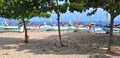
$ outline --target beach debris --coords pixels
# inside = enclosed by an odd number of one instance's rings
[[[19,47],[17,46],[13,46],[14,49],[15,47],[15,49]]]
[[[58,44],[54,43],[54,47],[55,46]]]
[[[95,55],[91,55],[90,58],[98,58],[100,56],[97,54]]]
[[[81,38],[81,40],[84,40],[84,38]]]
[[[99,57],[99,55],[95,55],[95,57]]]
[[[9,55],[9,53],[4,53],[1,55]]]
[[[120,47],[114,46],[114,48],[112,48],[112,52],[115,53],[120,53]]]
[[[48,51],[45,49],[41,50],[44,51]]]

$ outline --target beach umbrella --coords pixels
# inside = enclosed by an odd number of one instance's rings
[[[76,16],[76,22],[78,25],[78,16]]]
[[[106,13],[106,27],[108,24],[108,13]]]
[[[76,16],[76,21],[74,25],[75,27],[76,25],[76,31],[78,31],[78,16]]]
[[[70,26],[74,26],[71,20],[70,19],[69,24]]]

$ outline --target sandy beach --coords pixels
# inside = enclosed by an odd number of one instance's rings
[[[65,47],[60,47],[60,45],[58,35],[58,31],[43,31],[35,30],[33,31],[28,31],[29,39],[29,43],[27,44],[24,43],[24,33],[14,32],[0,32],[0,58],[120,58],[120,38],[120,34],[115,34],[114,37],[115,46],[113,50],[114,50],[115,53],[109,53],[107,50],[108,43],[109,39],[109,35],[102,33],[98,33],[94,34],[90,33],[84,33],[68,31],[62,31],[62,39],[65,45]]]

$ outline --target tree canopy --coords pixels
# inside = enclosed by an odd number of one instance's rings
[[[1,5],[0,10],[1,8],[0,13],[0,15],[1,17],[10,18],[20,19],[22,15],[23,17],[23,14],[25,18],[30,18],[35,16],[50,17],[50,14],[46,13],[49,11],[52,11],[52,7],[49,5],[52,5],[52,3],[50,3],[50,0],[49,1],[39,0],[4,0],[4,1]]]
[[[50,13],[49,15],[48,10],[49,12],[53,10],[52,9],[51,5],[55,5],[51,2],[53,1],[47,0],[4,0],[1,2],[0,9],[0,16],[3,17],[8,18],[21,19],[24,24],[25,36],[25,41],[23,42],[28,43],[28,38],[26,24],[25,19],[29,19],[35,16],[50,17]]]
[[[94,8],[94,10],[90,13],[88,14],[90,15],[94,14],[96,12],[97,8],[101,8],[105,10],[110,13],[111,11],[109,10],[113,7],[114,7],[114,11],[112,15],[114,15],[114,17],[118,16],[120,13],[120,1],[118,0],[69,0],[70,2],[70,10],[71,12],[75,11],[79,11],[80,12],[85,11],[90,8]],[[114,1],[114,4],[111,3]]]

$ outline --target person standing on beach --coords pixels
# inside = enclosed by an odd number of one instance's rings
[[[95,25],[93,21],[90,21],[90,28],[89,26],[90,32],[93,32],[93,30],[95,34]]]
[[[18,25],[20,29],[19,32],[24,32],[24,27],[22,22],[20,22],[19,25]]]

